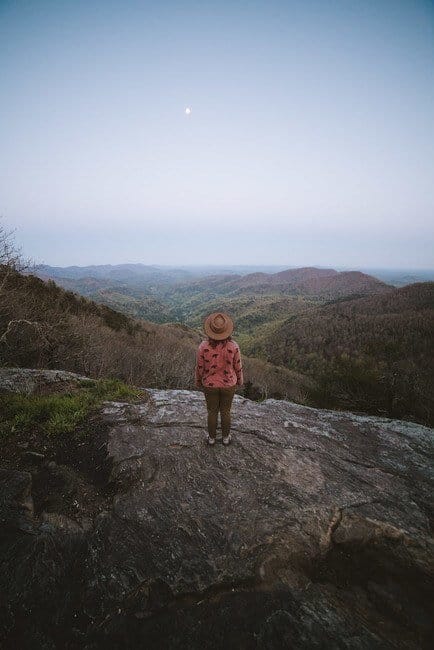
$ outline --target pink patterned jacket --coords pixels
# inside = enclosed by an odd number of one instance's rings
[[[195,374],[196,385],[200,385],[210,387],[228,387],[243,384],[243,371],[239,346],[234,340],[219,342],[214,349],[206,339],[198,345]]]

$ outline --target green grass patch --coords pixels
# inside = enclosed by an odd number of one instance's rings
[[[116,379],[105,379],[103,380],[90,380],[82,381],[76,391],[61,394],[47,395],[30,395],[14,394],[1,396],[1,409],[0,436],[9,436],[13,434],[26,434],[36,430],[51,435],[58,435],[73,432],[86,418],[90,412],[100,406],[103,401],[129,400],[139,399],[141,392]]]

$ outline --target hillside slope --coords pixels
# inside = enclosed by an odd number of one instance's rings
[[[23,275],[6,267],[0,267],[0,365],[13,365],[40,368],[58,368],[89,375],[93,377],[114,377],[139,385],[164,388],[194,388],[194,370],[197,346],[204,337],[200,328],[195,330],[179,323],[158,324],[133,318],[61,288],[51,281],[45,282],[32,275]],[[244,393],[251,397],[284,397],[301,400],[304,389],[312,383],[291,370],[243,355],[245,382]]]
[[[242,304],[254,298],[260,307],[271,300],[276,304],[280,301],[277,312],[283,311],[289,300],[304,299],[307,306],[340,297],[368,295],[389,291],[393,288],[373,277],[360,272],[338,272],[333,269],[322,269],[311,267],[288,269],[274,273],[258,272],[243,275],[223,273],[200,278],[166,275],[149,275],[148,266],[133,273],[127,264],[127,269],[110,267],[66,268],[62,278],[62,268],[38,267],[36,271],[44,280],[51,276],[60,285],[128,314],[159,322],[178,320],[194,327],[212,310],[215,302],[220,301],[224,308],[235,309],[242,320],[246,316],[250,325],[241,331],[243,335],[255,335],[256,326],[252,331],[250,315],[242,310]],[[275,313],[270,310],[269,323],[278,320]]]
[[[434,283],[419,283],[375,296],[337,301],[291,317],[266,332],[262,338],[257,338],[248,349],[249,354],[262,355],[270,362],[283,365],[315,378],[321,385],[314,398],[325,406],[368,410],[432,423],[434,419],[434,359],[432,353],[434,346]]]

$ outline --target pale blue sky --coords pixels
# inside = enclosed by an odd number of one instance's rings
[[[344,266],[434,267],[434,4],[428,1],[362,0],[187,2],[0,0],[0,212],[5,226],[16,229],[16,239],[34,260],[55,265],[134,262],[150,264],[270,264]],[[211,245],[208,233],[217,226],[217,236]]]

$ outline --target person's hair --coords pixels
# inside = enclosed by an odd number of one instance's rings
[[[230,335],[224,339],[219,340],[213,339],[212,338],[208,336],[208,344],[213,348],[215,348],[216,347],[218,343],[225,342],[233,340],[232,339],[231,335]]]

